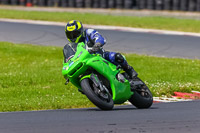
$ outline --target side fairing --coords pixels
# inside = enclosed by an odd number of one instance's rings
[[[113,99],[115,103],[116,104],[120,104],[124,102],[131,97],[132,93],[133,94],[130,89],[130,85],[128,80],[124,80],[126,81],[123,83],[117,80],[116,75],[121,71],[117,70],[116,71],[116,66],[106,60],[102,58],[98,58],[98,56],[87,61],[86,65],[91,67],[95,69],[97,71],[102,75],[107,78],[110,82],[111,90],[112,88]]]

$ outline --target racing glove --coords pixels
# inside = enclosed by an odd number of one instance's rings
[[[92,51],[95,52],[99,51],[102,46],[102,44],[100,43],[94,43],[96,44],[92,47]]]

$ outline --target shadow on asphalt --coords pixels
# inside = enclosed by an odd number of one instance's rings
[[[112,109],[114,110],[107,110],[109,111],[116,111],[129,110],[138,110],[136,111],[141,110],[146,110],[159,109],[158,107],[151,107],[147,109],[140,109],[133,107],[135,106],[129,105],[126,105],[122,106],[116,106]],[[87,111],[106,111],[106,110],[102,110],[98,108],[88,108],[84,110]]]

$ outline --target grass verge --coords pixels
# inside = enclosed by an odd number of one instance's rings
[[[64,86],[65,81],[61,74],[62,66],[62,48],[51,46],[40,46],[20,44],[16,44],[5,42],[0,42],[0,90],[0,111],[17,111],[34,110],[57,109],[70,108],[91,107],[93,106],[85,96],[79,93],[77,89],[71,84]],[[192,90],[200,91],[200,60],[182,59],[165,58],[131,54],[125,54],[128,61],[136,70],[139,74],[139,77],[145,81],[151,90],[154,96],[169,95],[173,94],[174,91],[190,92]]]
[[[176,31],[195,32],[200,33],[200,20],[185,19],[181,19],[165,17],[146,17],[126,16],[117,16],[101,14],[83,13],[62,12],[55,12],[35,11],[26,11],[14,10],[0,9],[0,18],[22,19],[38,20],[51,21],[62,22],[66,22],[70,20],[79,20],[83,22],[84,24],[105,25],[123,26],[130,27],[134,27],[152,29],[159,29]]]

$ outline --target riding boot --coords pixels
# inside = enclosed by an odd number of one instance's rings
[[[136,78],[138,74],[133,68],[133,67],[127,64],[128,65],[124,68],[123,68],[125,72],[129,75],[130,79],[132,79]]]

